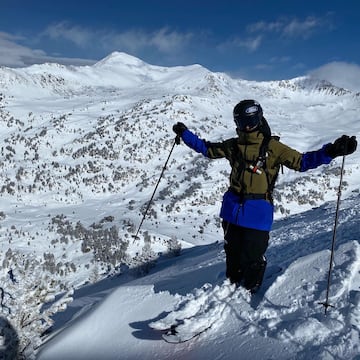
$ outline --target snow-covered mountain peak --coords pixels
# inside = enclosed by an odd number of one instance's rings
[[[339,96],[352,94],[353,93],[349,90],[336,86],[330,82],[326,80],[314,78],[310,76],[303,76],[292,79],[288,80],[284,80],[277,82],[278,86],[289,89],[293,91],[299,90],[303,90],[313,92],[319,92],[331,95]]]
[[[120,65],[125,66],[145,66],[149,65],[137,57],[121,52],[115,51],[110,54],[93,65],[94,67],[111,66],[116,66]]]

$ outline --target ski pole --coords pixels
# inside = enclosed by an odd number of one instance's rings
[[[335,220],[333,232],[331,251],[330,262],[328,274],[327,285],[326,298],[325,302],[320,302],[319,304],[323,305],[325,309],[325,316],[327,313],[327,309],[330,307],[335,307],[329,303],[329,292],[331,279],[331,275],[333,266],[334,252],[335,246],[336,232],[338,220],[339,205],[340,203],[341,192],[343,176],[344,167],[345,159],[345,154],[342,159],[342,164],[340,177],[340,181],[338,191],[337,205],[336,207]]]
[[[164,172],[167,166],[167,164],[170,158],[176,144],[180,144],[180,138],[178,135],[176,136],[169,154],[167,159],[164,165],[161,173],[159,178],[152,195],[148,203],[145,211],[139,226],[135,235],[133,235],[133,238],[138,239],[139,239],[138,234],[144,221],[148,211],[150,207],[157,189]]]

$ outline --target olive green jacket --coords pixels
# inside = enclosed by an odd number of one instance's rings
[[[302,154],[273,138],[269,142],[267,150],[266,164],[265,169],[260,169],[261,174],[251,171],[250,166],[256,163],[259,156],[260,147],[264,138],[263,134],[257,131],[249,133],[239,133],[239,137],[226,140],[222,142],[214,143],[206,143],[207,149],[206,156],[213,159],[222,158],[226,158],[229,162],[231,166],[230,187],[233,191],[239,194],[264,194],[268,192],[270,182],[275,182],[280,166],[283,165],[291,169],[300,170],[301,164]]]

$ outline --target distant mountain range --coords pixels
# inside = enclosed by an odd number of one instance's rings
[[[20,89],[33,89],[37,88],[40,93],[45,90],[61,94],[68,94],[89,91],[89,88],[106,87],[126,88],[137,86],[142,86],[146,83],[153,82],[163,86],[168,82],[180,82],[182,77],[187,78],[191,75],[194,81],[206,81],[211,85],[228,85],[235,81],[224,74],[213,73],[199,65],[174,67],[170,68],[150,65],[137,58],[124,53],[115,52],[91,66],[66,66],[54,63],[48,63],[15,69],[3,67],[0,68],[0,78],[2,91],[16,92]],[[301,77],[289,80],[267,82],[268,85],[296,91],[300,90],[325,92],[334,95],[352,94],[349,90],[339,88],[324,80],[313,79],[309,77]],[[255,83],[257,82],[245,81],[247,83]],[[239,79],[235,82],[244,82]]]

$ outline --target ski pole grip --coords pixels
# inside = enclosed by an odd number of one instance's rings
[[[178,134],[175,138],[175,141],[176,145],[179,145],[181,140],[181,138]]]

